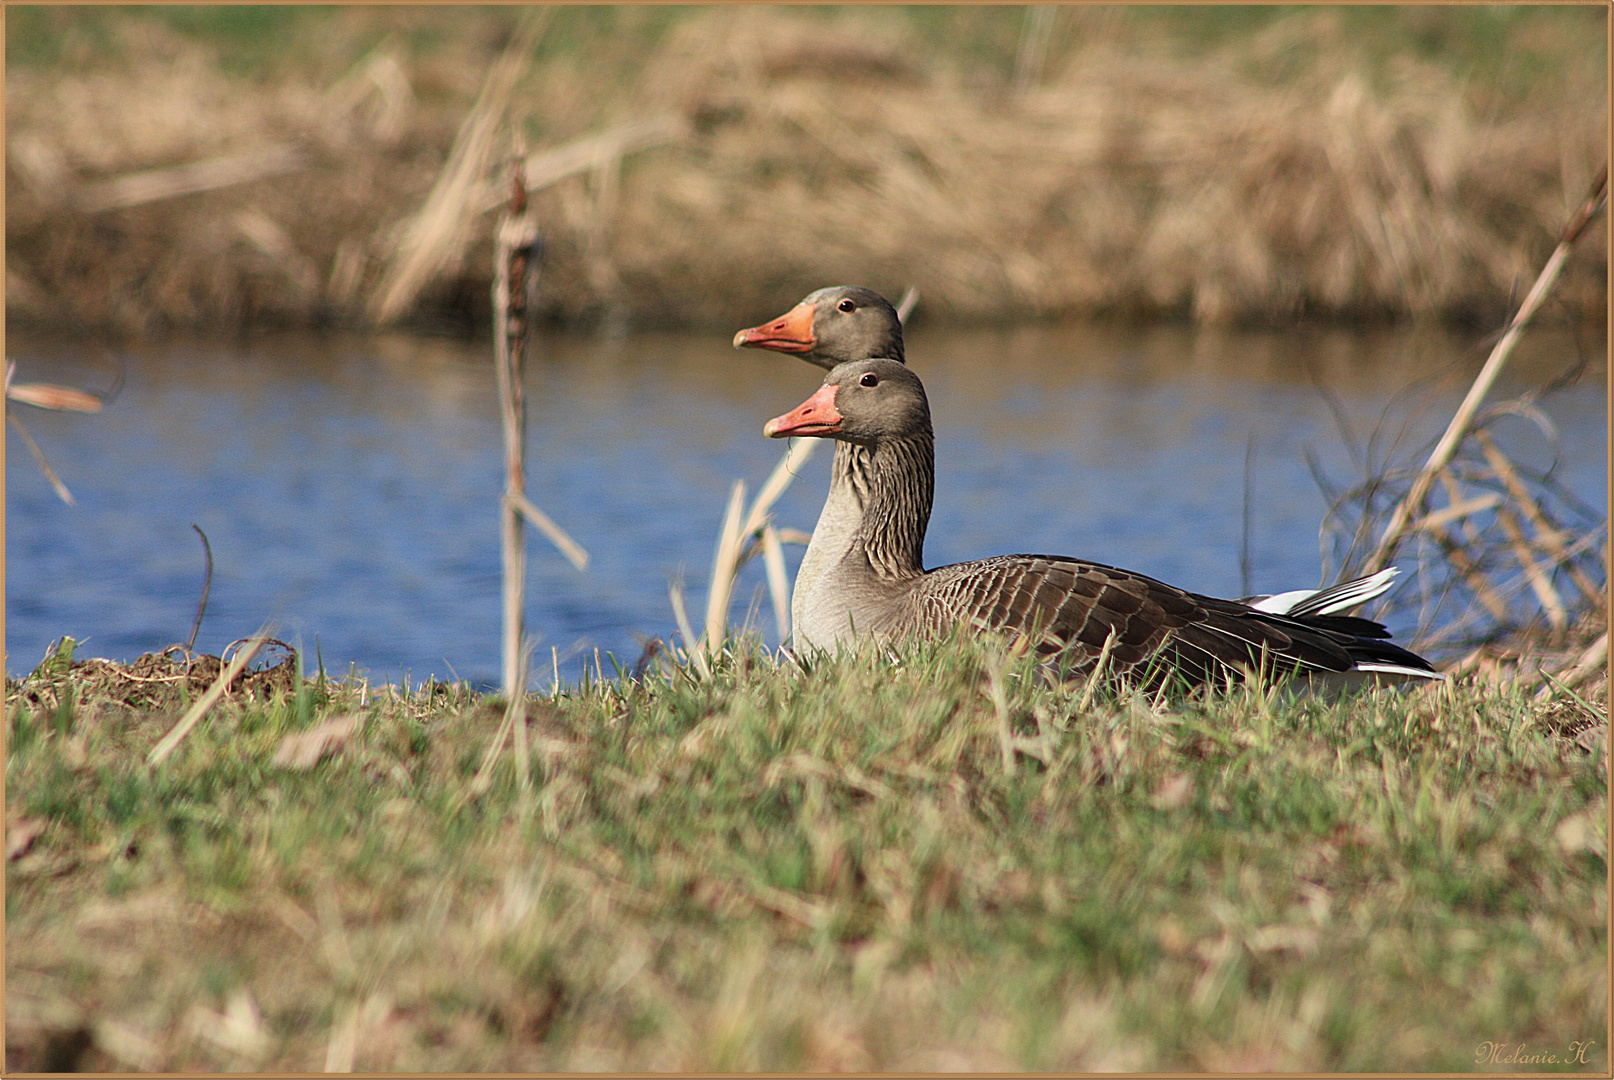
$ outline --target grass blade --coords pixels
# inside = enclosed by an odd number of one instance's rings
[[[266,625],[240,649],[208,690],[196,701],[175,726],[148,754],[147,764],[154,767],[166,760],[201,718],[226,691],[229,685],[244,669],[269,640],[269,627]]]

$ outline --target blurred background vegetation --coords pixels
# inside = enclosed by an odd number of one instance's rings
[[[858,281],[892,293],[919,286],[928,316],[994,320],[1044,316],[1184,317],[1207,323],[1406,316],[1495,323],[1535,273],[1608,151],[1605,7],[1450,7],[808,7],[602,6],[553,8],[522,55],[485,177],[503,176],[514,148],[535,154],[603,135],[573,166],[534,191],[548,246],[542,311],[569,324],[732,326],[827,282]],[[7,9],[8,317],[138,336],[173,329],[366,324],[376,319],[375,298],[495,65],[531,12],[507,7],[36,7]],[[479,329],[486,319],[492,214],[466,205],[430,276],[399,317],[414,324]],[[1603,319],[1606,270],[1601,224],[1571,265],[1556,310]]]

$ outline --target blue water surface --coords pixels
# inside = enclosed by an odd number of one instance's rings
[[[355,668],[375,680],[462,678],[486,687],[499,681],[501,437],[487,344],[410,337],[281,335],[243,342],[177,342],[126,351],[123,392],[99,415],[18,412],[77,502],[62,504],[15,433],[8,433],[6,479],[6,671],[23,674],[64,634],[84,641],[83,654],[127,660],[188,637],[205,575],[198,525],[210,540],[216,568],[197,648],[216,653],[265,624],[337,675]],[[938,498],[925,553],[931,566],[1014,551],[1070,554],[1128,567],[1201,592],[1226,595],[1320,585],[1330,570],[1317,531],[1328,502],[1305,461],[1308,451],[1339,484],[1359,480],[1369,437],[1377,430],[1374,463],[1424,447],[1442,428],[1484,356],[1467,338],[1426,332],[1281,331],[1242,333],[1050,326],[962,330],[918,325],[910,335],[909,360],[927,384],[937,431]],[[631,665],[648,639],[674,633],[668,584],[682,580],[698,624],[722,509],[737,478],[755,492],[785,448],[761,437],[763,421],[805,400],[823,373],[785,356],[730,349],[723,334],[541,338],[529,363],[528,487],[533,499],[592,554],[582,573],[530,531],[526,618],[542,659],[534,684],[548,684],[554,658],[570,680],[601,651]],[[1503,425],[1509,451],[1545,467],[1557,455],[1559,480],[1606,518],[1607,400],[1600,368],[1539,403],[1560,434],[1554,444],[1523,419]],[[83,342],[11,337],[19,380],[106,386],[112,377]],[[1502,397],[1572,366],[1586,347],[1567,334],[1535,337],[1496,394]],[[809,530],[828,484],[829,446],[822,446],[775,508],[779,524]],[[730,615],[777,641],[759,560],[742,574]]]

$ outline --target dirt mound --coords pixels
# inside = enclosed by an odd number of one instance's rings
[[[72,644],[54,648],[48,658],[25,679],[7,684],[8,708],[20,702],[35,711],[55,711],[70,699],[76,708],[118,708],[141,714],[176,710],[201,696],[218,680],[227,661],[210,654],[187,654],[182,645],[140,656],[128,664],[99,658],[71,660]],[[254,670],[243,670],[231,682],[226,692],[236,697],[266,701],[291,691],[296,677],[296,655],[284,642],[269,642],[284,654],[280,660]]]

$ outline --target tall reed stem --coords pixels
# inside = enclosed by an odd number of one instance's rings
[[[1606,163],[1592,184],[1589,194],[1563,232],[1560,242],[1541,271],[1534,285],[1511,320],[1407,495],[1397,506],[1377,545],[1359,573],[1366,574],[1376,573],[1387,565],[1422,510],[1437,477],[1450,462],[1470,428],[1474,416],[1526,326],[1554,285],[1571,248],[1605,203],[1607,196],[1608,169]]]
[[[497,228],[494,294],[495,363],[505,448],[505,487],[500,509],[503,578],[502,645],[502,686],[507,695],[523,694],[526,686],[517,684],[523,672],[520,653],[523,629],[526,560],[520,504],[526,501],[524,459],[526,411],[523,377],[531,301],[536,291],[541,245],[536,217],[528,208],[522,167],[519,161],[512,170],[510,203]]]

